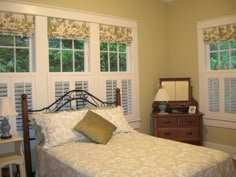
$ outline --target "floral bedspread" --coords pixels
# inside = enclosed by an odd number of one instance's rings
[[[130,133],[121,133],[113,136],[111,140],[106,145],[102,145],[89,142],[75,142],[52,148],[46,151],[40,150],[38,158],[39,161],[36,173],[38,177],[106,177],[236,177],[232,161],[226,153],[204,147],[177,142],[154,137],[136,132]]]

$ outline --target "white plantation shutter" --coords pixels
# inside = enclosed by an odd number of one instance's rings
[[[70,85],[69,81],[59,81],[55,82],[55,100],[59,99],[60,97],[70,90]],[[66,108],[70,107],[69,103],[68,105],[66,105],[65,104],[64,109],[68,109]],[[56,106],[58,106],[62,105],[64,102],[63,100],[62,102],[57,103],[60,104]]]
[[[121,98],[122,106],[126,115],[128,114],[132,114],[132,108],[133,104],[132,95],[132,80],[126,79],[121,79],[123,80],[119,81],[120,88],[121,86]],[[114,102],[116,99],[116,89],[118,86],[118,80],[106,80],[106,101],[109,102]]]
[[[75,81],[75,89],[80,90],[84,90],[88,92],[88,81]],[[77,100],[76,103],[76,109],[82,108],[85,107],[85,104],[87,105],[88,103],[84,103]],[[76,93],[76,97],[78,97],[78,94],[80,93]]]
[[[106,101],[109,102],[115,102],[116,100],[116,92],[117,84],[117,80],[106,80]]]
[[[224,111],[227,113],[234,113],[235,115],[236,111],[236,78],[225,78],[224,81],[225,82],[224,87],[224,99],[225,97],[224,101],[225,105],[224,103]]]
[[[124,109],[124,113],[127,114],[131,114],[132,112],[132,87],[131,80],[122,80],[121,82],[122,94],[122,98],[121,96],[122,102],[122,104]]]
[[[18,114],[16,118],[16,123],[17,131],[21,133],[23,132],[23,124],[22,117],[21,100],[21,96],[24,92],[27,96],[28,109],[31,110],[32,110],[32,83],[28,82],[22,82],[20,83],[15,83],[14,86],[15,100],[15,104],[16,112],[18,112]]]
[[[0,83],[0,97],[3,97],[8,96],[7,83]],[[0,125],[1,125],[3,117],[0,117]],[[1,129],[0,132],[1,134]]]
[[[219,112],[220,110],[220,97],[219,93],[220,95],[219,88],[220,90],[219,85],[219,79],[217,78],[209,78],[208,81],[208,110],[211,112]]]

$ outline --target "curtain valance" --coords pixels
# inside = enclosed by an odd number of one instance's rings
[[[100,25],[99,29],[100,31],[100,40],[104,42],[117,42],[130,43],[132,40],[132,30],[131,28],[123,27],[108,25]]]
[[[85,22],[78,21],[65,19],[55,18],[50,17],[49,19],[48,17],[48,36],[51,37],[59,37],[68,38],[72,38],[76,39],[76,38],[80,39],[84,39],[89,38],[89,24]]]
[[[203,29],[204,35],[204,40],[206,43],[215,42],[220,42],[228,40],[236,40],[236,23],[232,24],[230,24],[219,26],[207,28]]]
[[[20,14],[10,13],[0,12],[0,33],[5,34],[25,35],[32,35],[34,32],[34,17],[31,15]]]

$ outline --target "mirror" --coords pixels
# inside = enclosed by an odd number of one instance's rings
[[[170,98],[169,102],[170,101],[179,102],[187,102],[191,100],[191,82],[190,78],[160,78],[160,86],[164,88],[167,92]]]

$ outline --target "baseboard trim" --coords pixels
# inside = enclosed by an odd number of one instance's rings
[[[215,143],[209,142],[205,142],[207,141],[203,142],[203,144],[206,148],[207,147],[223,151],[227,153],[233,158],[235,158],[236,156],[235,157],[236,153],[236,147],[229,146]]]

